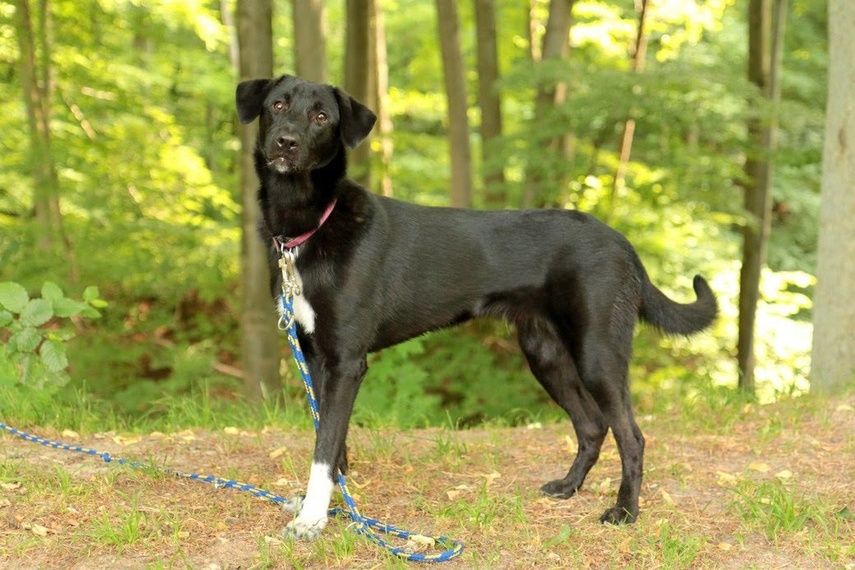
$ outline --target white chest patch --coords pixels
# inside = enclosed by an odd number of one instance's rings
[[[310,334],[314,333],[316,313],[315,312],[306,298],[305,294],[301,294],[294,297],[293,306],[296,320],[302,327],[305,332]],[[300,289],[303,290],[303,282],[298,270],[294,266],[293,274]],[[281,299],[276,305],[281,318],[283,310]]]

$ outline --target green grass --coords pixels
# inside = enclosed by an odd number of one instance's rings
[[[505,568],[511,560],[522,569],[582,567],[627,568],[706,568],[728,563],[760,567],[767,551],[804,567],[823,563],[843,567],[855,564],[855,524],[844,508],[855,508],[844,472],[839,467],[822,476],[796,466],[812,464],[812,441],[832,442],[852,412],[835,400],[804,398],[764,407],[711,389],[668,411],[661,401],[652,410],[642,401],[638,416],[650,437],[640,518],[634,526],[615,528],[596,524],[597,516],[612,503],[620,469],[611,437],[579,497],[565,501],[544,500],[536,491],[544,481],[565,469],[572,458],[564,436],[573,432],[569,422],[527,430],[496,422],[474,430],[458,430],[449,419],[444,427],[412,431],[376,426],[351,429],[350,451],[361,511],[412,531],[447,535],[467,544],[460,567]],[[76,429],[95,448],[103,432],[139,433],[148,446],[128,445],[119,455],[146,462],[141,471],[88,459],[67,460],[60,453],[12,440],[15,451],[0,460],[0,510],[11,523],[0,552],[0,565],[21,561],[42,552],[63,553],[69,565],[106,555],[143,562],[148,568],[199,566],[199,554],[223,537],[227,554],[241,536],[244,565],[259,568],[402,568],[407,566],[349,530],[347,519],[334,520],[319,540],[311,543],[283,541],[279,533],[289,516],[243,493],[216,493],[204,486],[174,483],[162,467],[197,465],[200,472],[243,481],[290,496],[303,491],[311,450],[311,425],[301,401],[254,410],[240,402],[225,403],[202,389],[192,403],[190,394],[175,401],[170,412],[149,415],[136,422],[103,411],[99,402],[91,399],[11,401],[0,397],[5,420],[43,436],[45,430]],[[793,478],[782,482],[770,473],[745,470],[752,462],[791,466]],[[846,435],[825,459],[850,460],[855,438]],[[189,446],[181,439],[150,436],[153,431],[176,434],[192,428],[198,438]],[[269,456],[292,436],[301,441],[280,456]],[[717,470],[731,474],[732,486],[720,487]],[[281,478],[294,488],[272,487]],[[273,435],[261,429],[267,425],[277,429]],[[384,503],[373,502],[382,491]]]
[[[776,540],[781,533],[794,533],[804,530],[810,523],[823,527],[828,525],[828,507],[819,502],[817,498],[810,498],[788,487],[779,480],[758,483],[743,481],[734,489],[735,497],[731,506],[746,523],[761,528],[769,540]]]

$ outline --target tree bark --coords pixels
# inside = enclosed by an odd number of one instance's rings
[[[376,59],[371,56],[372,48],[372,12],[376,0],[346,0],[346,40],[344,89],[359,101],[373,108],[376,100]],[[349,153],[348,175],[366,188],[371,188],[371,136]]]
[[[625,179],[627,166],[630,159],[634,137],[636,123],[634,119],[628,118],[625,123],[622,132],[619,150],[619,160],[615,175],[610,204],[610,213],[613,215],[618,195],[625,186]],[[647,47],[647,39],[646,24],[648,20],[650,4],[649,0],[636,0],[636,6],[639,16],[636,38],[632,62],[632,68],[634,73],[641,73],[644,69]]]
[[[505,179],[502,164],[491,158],[495,154],[494,143],[502,134],[501,100],[498,88],[499,73],[495,5],[494,0],[475,0],[475,7],[477,38],[477,64],[479,83],[479,105],[481,112],[481,121],[480,126],[484,196],[487,206],[500,207],[507,201],[504,189]]]
[[[569,51],[569,33],[571,25],[571,17],[574,0],[551,0],[548,19],[540,51],[541,61],[552,59],[565,59]],[[540,87],[535,97],[535,122],[543,121],[543,116],[550,108],[564,103],[566,99],[567,83],[560,82],[553,87]],[[523,191],[522,206],[526,208],[531,207],[535,204],[535,198],[545,181],[546,176],[542,169],[530,162],[526,169],[526,178]],[[549,152],[568,152],[569,141],[564,137],[555,137],[544,144],[545,149]],[[537,50],[532,49],[531,54],[535,55]]]
[[[293,9],[295,62],[296,74],[304,79],[322,83],[327,82],[326,45],[325,38],[324,5],[323,0],[293,0]]]
[[[739,387],[750,395],[755,392],[755,377],[754,333],[756,326],[756,310],[759,299],[759,287],[762,269],[767,260],[768,238],[771,229],[773,154],[777,145],[777,119],[771,117],[767,119],[751,119],[748,124],[748,137],[755,149],[746,161],[745,209],[748,220],[743,230],[743,257],[740,280],[739,317],[737,354],[739,373]],[[749,47],[748,76],[750,81],[757,86],[761,96],[774,104],[780,100],[780,73],[786,5],[786,0],[749,0]]]
[[[469,135],[468,109],[464,69],[459,38],[457,9],[454,0],[436,0],[438,19],[439,38],[441,49],[448,106],[448,115],[451,161],[451,205],[457,207],[470,207],[472,203],[471,153]]]
[[[813,318],[814,327],[811,372],[811,391],[829,393],[845,388],[855,380],[855,262],[855,186],[855,59],[851,58],[855,50],[855,4],[850,0],[830,0],[828,5],[830,51],[828,96],[823,157],[820,226],[817,274]]]
[[[280,344],[276,321],[275,305],[270,297],[267,254],[258,234],[260,214],[257,198],[259,183],[254,167],[253,154],[258,128],[255,122],[248,125],[238,125],[238,131],[241,144],[240,165],[240,187],[242,203],[241,277],[243,306],[241,316],[245,395],[251,401],[257,402],[280,397],[282,385],[279,371],[280,359]],[[272,20],[272,0],[237,0],[237,19],[239,54],[239,73],[241,80],[273,76]]]
[[[392,135],[393,125],[390,113],[389,93],[389,74],[385,25],[385,19],[380,0],[372,0],[374,9],[372,32],[373,32],[372,53],[373,62],[372,67],[376,75],[376,107],[375,111],[378,118],[374,136],[378,144],[372,146],[379,149],[377,165],[377,191],[381,194],[390,198],[393,194],[392,180],[390,172],[393,149]]]
[[[50,62],[50,8],[48,0],[39,0],[36,10],[29,0],[21,0],[15,12],[18,41],[21,54],[20,63],[24,101],[27,112],[30,146],[30,163],[33,182],[33,203],[36,222],[38,226],[38,247],[45,253],[63,245],[68,248],[63,236],[57,174],[52,153],[52,141],[50,125],[53,90]]]

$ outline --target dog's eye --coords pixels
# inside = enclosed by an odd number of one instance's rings
[[[286,109],[287,109],[287,105],[285,102],[281,101],[274,101],[272,105],[272,107],[275,111],[280,112]]]
[[[316,122],[321,123],[325,123],[328,119],[327,114],[323,112],[321,112],[317,114],[315,118]]]

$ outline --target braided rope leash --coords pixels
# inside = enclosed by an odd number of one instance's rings
[[[351,518],[356,533],[365,537],[394,555],[405,560],[416,562],[443,562],[458,556],[463,550],[463,543],[444,537],[433,537],[409,532],[364,516],[360,513],[354,500],[348,489],[344,475],[338,471],[338,484],[347,508],[346,514]],[[320,420],[318,405],[309,369],[297,337],[297,328],[293,305],[294,294],[300,294],[299,290],[289,289],[283,285],[283,292],[281,296],[282,315],[279,322],[279,327],[286,332],[291,351],[304,385],[315,429],[319,430]],[[405,540],[409,539],[421,544],[437,544],[448,550],[432,554],[412,553],[403,548],[391,546],[378,533],[389,535]],[[342,513],[342,509],[335,508],[330,510],[330,516]]]
[[[353,521],[356,532],[382,547],[392,554],[406,560],[417,562],[443,562],[451,559],[462,553],[463,545],[459,542],[450,540],[444,537],[430,537],[405,531],[360,514],[353,498],[348,491],[344,476],[339,473],[339,483],[348,511],[338,507],[329,510],[329,516],[336,516],[343,513],[348,514]],[[101,459],[105,462],[129,467],[136,470],[156,470],[179,478],[213,485],[216,489],[229,489],[244,492],[279,505],[285,510],[296,513],[302,500],[298,497],[288,499],[253,485],[235,480],[228,480],[212,475],[202,475],[170,468],[159,468],[148,463],[114,457],[109,453],[78,445],[69,444],[41,437],[19,430],[0,421],[0,429],[23,440],[54,449],[80,453]],[[391,546],[379,536],[376,531],[403,539],[412,539],[415,543],[451,545],[451,549],[434,554],[411,553],[404,548]],[[317,407],[316,400],[310,399],[316,411]],[[306,389],[311,391],[311,379]],[[306,364],[304,358],[301,372]],[[315,410],[313,418],[318,416]]]
[[[287,510],[296,510],[299,499],[287,499],[253,485],[233,480],[222,479],[213,475],[205,475],[168,468],[160,468],[148,463],[113,457],[110,453],[77,445],[73,445],[41,437],[19,430],[4,423],[0,422],[0,429],[23,440],[55,449],[81,453],[102,459],[105,463],[112,463],[125,466],[138,470],[156,470],[180,478],[213,485],[218,489],[231,489],[252,494],[252,495],[280,505]]]

